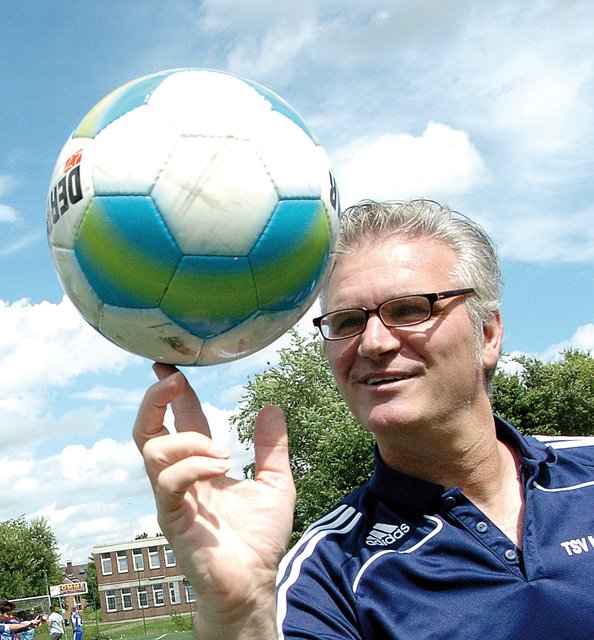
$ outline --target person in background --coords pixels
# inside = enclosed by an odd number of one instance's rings
[[[83,636],[83,621],[81,616],[74,607],[71,611],[70,622],[73,632],[73,640],[82,640]]]
[[[58,612],[56,610],[55,606],[52,605],[50,609],[50,614],[46,622],[49,628],[50,640],[61,640],[64,633],[64,619],[62,615]]]
[[[227,476],[229,452],[211,440],[209,427],[196,395],[184,376],[171,366],[154,365],[159,381],[148,390],[138,412],[134,435],[155,494],[159,522],[199,600],[195,629],[200,640],[372,640],[473,640],[486,637],[499,640],[592,640],[594,636],[594,438],[540,438],[524,436],[493,412],[488,388],[502,348],[503,326],[500,311],[501,274],[494,246],[481,227],[469,219],[427,199],[401,203],[364,201],[343,213],[337,255],[321,298],[322,315],[315,320],[339,391],[356,419],[375,436],[375,471],[373,477],[313,524],[283,559],[290,535],[295,494],[289,463],[286,425],[279,407],[264,407],[255,421],[255,479],[238,481]],[[162,422],[168,403],[175,413],[176,432],[170,434]]]

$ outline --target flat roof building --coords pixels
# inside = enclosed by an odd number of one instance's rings
[[[98,588],[103,620],[107,622],[145,619],[166,616],[174,612],[182,614],[191,612],[195,606],[196,598],[193,590],[178,567],[173,550],[163,535],[119,543],[94,546],[92,551],[97,571]]]

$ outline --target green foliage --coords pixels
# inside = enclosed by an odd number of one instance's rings
[[[22,515],[21,518],[0,522],[0,599],[12,599],[47,594],[47,583],[59,583],[61,579],[57,539],[44,518],[34,518],[28,523]]]
[[[188,618],[183,616],[177,611],[173,610],[170,614],[170,618],[175,631],[186,631],[191,629],[191,622]]]
[[[521,371],[515,375],[499,371],[494,375],[492,387],[492,398],[494,411],[511,422],[525,434],[573,435],[594,435],[594,358],[585,352],[576,350],[564,351],[562,360],[550,363],[544,363],[536,358],[522,357],[512,359],[521,366]]]
[[[295,512],[294,539],[298,538],[311,522],[370,477],[373,469],[373,437],[358,424],[340,397],[319,340],[305,338],[292,331],[290,347],[279,351],[280,364],[258,375],[248,383],[237,414],[232,420],[237,429],[242,442],[252,441],[255,417],[262,407],[269,404],[278,404],[284,411],[289,431],[290,455],[298,496]],[[248,469],[246,474],[251,475],[253,469]]]
[[[95,611],[99,609],[100,602],[97,575],[97,568],[95,564],[93,556],[89,556],[87,565],[86,565],[85,570],[88,593],[85,597],[88,604],[89,614],[95,615]]]

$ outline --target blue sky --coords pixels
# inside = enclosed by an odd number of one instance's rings
[[[57,534],[63,561],[84,562],[94,544],[126,540],[141,532],[157,532],[152,497],[130,435],[136,407],[152,376],[150,363],[117,349],[84,324],[63,295],[48,254],[45,227],[45,200],[53,165],[63,143],[87,111],[110,90],[140,75],[175,67],[207,67],[234,72],[264,84],[291,102],[325,145],[337,176],[343,206],[365,197],[380,199],[425,196],[444,202],[482,222],[496,241],[503,264],[505,351],[555,359],[564,347],[594,350],[594,187],[592,158],[594,154],[594,14],[590,1],[431,0],[303,0],[299,3],[265,0],[241,3],[230,0],[127,0],[92,2],[26,0],[4,5],[0,31],[0,413],[3,440],[0,517],[45,516]],[[278,344],[236,363],[186,371],[202,396],[220,438],[237,449],[236,467],[247,459],[225,427],[249,377],[273,361]],[[314,310],[298,325],[305,332]]]

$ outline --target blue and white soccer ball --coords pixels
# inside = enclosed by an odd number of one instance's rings
[[[110,93],[85,116],[61,150],[52,176],[47,205],[47,228],[51,254],[64,290],[86,320],[104,336],[122,348],[157,361],[183,365],[208,365],[245,357],[271,343],[297,322],[315,300],[330,265],[338,228],[338,196],[325,151],[299,115],[281,98],[258,84],[225,72],[194,68],[163,71],[134,80]]]

